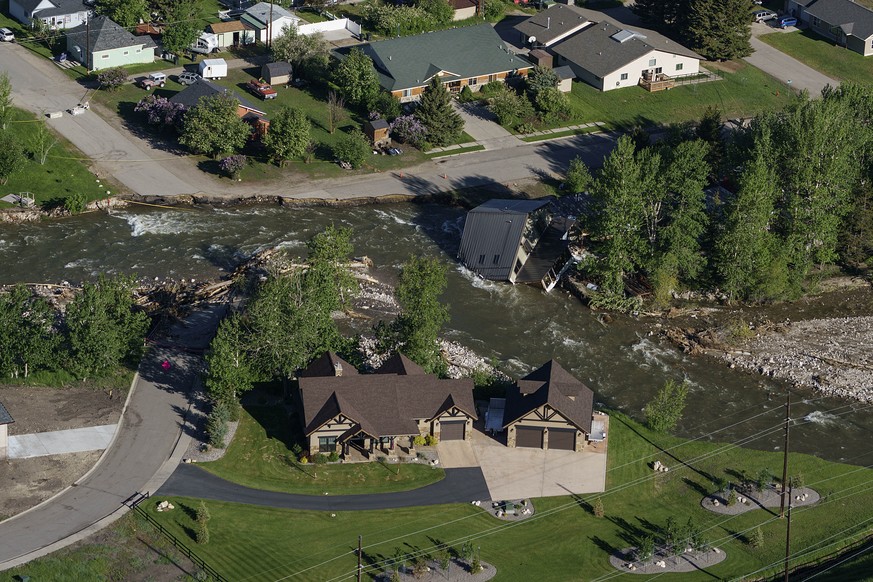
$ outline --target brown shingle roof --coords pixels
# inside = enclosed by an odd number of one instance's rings
[[[449,0],[449,4],[451,5],[454,10],[459,10],[471,7],[475,7],[479,3],[475,0]]]
[[[238,20],[232,20],[230,21],[213,23],[208,26],[209,31],[216,34],[220,34],[254,29],[252,27]]]
[[[427,373],[419,365],[412,361],[404,355],[399,353],[395,353],[384,362],[376,371],[377,374],[419,375],[424,375]]]
[[[594,392],[565,370],[555,360],[551,360],[518,381],[507,393],[504,420],[504,425],[508,426],[530,412],[546,404],[557,411],[569,421],[589,435],[591,431]]]
[[[323,377],[327,376],[332,377],[337,375],[337,371],[340,371],[343,376],[350,375],[357,376],[358,372],[356,368],[333,352],[325,352],[306,367],[299,375],[301,377]]]

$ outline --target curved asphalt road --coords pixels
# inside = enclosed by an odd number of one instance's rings
[[[100,529],[123,515],[127,508],[121,504],[136,491],[155,491],[172,471],[187,447],[185,416],[188,408],[188,391],[197,378],[200,358],[186,352],[187,348],[201,349],[208,345],[223,308],[215,307],[194,312],[185,320],[172,325],[166,340],[186,348],[156,348],[149,350],[143,359],[127,405],[112,443],[92,470],[84,477],[63,492],[32,509],[0,523],[0,571],[19,565],[68,545]],[[165,358],[174,363],[169,371],[164,371],[160,364]]]
[[[447,469],[443,480],[421,488],[402,492],[355,495],[322,496],[281,493],[254,489],[227,481],[193,465],[182,463],[158,491],[156,495],[192,497],[272,507],[319,511],[340,511],[375,510],[456,503],[469,503],[475,500],[488,500],[490,496],[483,474],[479,468]]]

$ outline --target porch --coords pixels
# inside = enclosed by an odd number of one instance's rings
[[[675,86],[675,82],[673,79],[662,73],[653,73],[645,72],[639,81],[639,85],[649,92],[654,92],[671,89]]]
[[[345,462],[368,462],[383,458],[391,460],[397,460],[415,456],[416,452],[413,446],[411,437],[405,436],[396,436],[376,438],[371,438],[359,435],[348,439],[340,444],[341,455]]]

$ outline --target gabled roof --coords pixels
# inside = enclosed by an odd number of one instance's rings
[[[270,3],[266,2],[260,2],[245,10],[244,15],[252,19],[261,24],[265,25],[270,21],[271,13]],[[275,22],[284,18],[289,18],[297,22],[302,19],[276,4],[272,4],[272,21]]]
[[[430,374],[406,374],[386,373],[359,375],[346,375],[340,376],[300,377],[298,382],[306,435],[310,434],[341,414],[360,427],[359,429],[374,437],[412,435],[418,434],[417,418],[429,420],[454,407],[463,411],[471,417],[476,418],[472,393],[473,383],[471,379],[453,380],[444,380]]]
[[[376,371],[377,374],[419,375],[426,375],[424,369],[404,355],[399,353],[395,353],[384,362]]]
[[[555,4],[520,23],[514,27],[528,39],[533,36],[537,44],[548,46],[560,39],[567,36],[589,24],[602,19],[603,14],[596,11],[563,4]]]
[[[291,75],[293,72],[293,66],[289,63],[285,61],[278,61],[276,62],[266,63],[264,66],[271,76]]]
[[[215,84],[210,81],[203,79],[199,79],[173,96],[169,100],[174,103],[179,103],[190,109],[198,104],[199,100],[203,97],[208,97],[223,93],[227,93],[237,100],[242,107],[263,116],[267,115],[262,110],[255,106],[249,101],[235,92]]]
[[[651,30],[634,27],[629,34],[619,34],[626,29],[621,25],[602,19],[554,46],[552,50],[559,55],[601,78],[656,50],[702,60],[706,60],[702,56],[676,42],[669,39]]]
[[[16,0],[16,3],[23,9],[26,14],[32,13],[44,0]]]
[[[89,12],[92,10],[80,0],[49,0],[53,6],[38,10],[35,16],[41,18],[45,18],[55,16],[61,16],[83,12]],[[20,2],[25,8],[26,12],[31,13],[43,0],[36,0],[28,3]],[[27,6],[29,3],[32,7]]]
[[[221,34],[248,30],[252,30],[251,26],[239,20],[231,20],[229,21],[212,23],[207,26],[208,31],[217,34]]]
[[[817,0],[805,8],[806,13],[831,25],[840,27],[846,35],[850,35],[866,40],[873,35],[873,12],[865,7],[848,0]]]
[[[591,432],[594,392],[566,371],[555,360],[551,360],[518,381],[507,393],[504,417],[504,426],[507,427],[537,408],[547,405],[587,434]]]
[[[0,403],[0,425],[10,424],[14,422],[14,420],[2,403]]]
[[[472,7],[478,6],[478,0],[448,0],[450,5],[452,6],[453,10],[460,10]]]
[[[448,75],[444,79],[482,76],[532,67],[531,63],[522,56],[516,55],[508,51],[504,42],[488,23],[474,26],[462,27],[380,41],[357,46],[373,60],[382,87],[389,92],[426,85],[433,76],[444,73]],[[351,48],[336,51],[341,59]]]
[[[553,71],[559,80],[573,79],[577,78],[571,67],[567,65],[566,65],[553,68]]]
[[[130,47],[139,46],[153,49],[156,45],[149,35],[137,37],[127,30],[105,16],[98,16],[90,20],[90,45],[86,40],[86,23],[66,31],[68,40],[83,48],[90,46],[91,53]]]
[[[299,375],[301,377],[326,377],[339,375],[344,376],[349,375],[356,376],[359,374],[356,368],[333,352],[326,352],[311,362]]]

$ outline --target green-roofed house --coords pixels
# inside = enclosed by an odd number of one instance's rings
[[[417,100],[433,76],[439,76],[451,92],[459,92],[465,85],[475,92],[484,84],[516,75],[524,76],[534,65],[526,59],[509,51],[503,41],[489,24],[484,23],[479,25],[445,30],[375,42],[359,46],[373,61],[382,87],[402,102]]]
[[[156,45],[149,35],[136,36],[107,17],[101,16],[92,19],[89,27],[84,24],[69,30],[66,35],[67,50],[71,58],[83,64],[89,70],[94,71],[128,65],[154,62]]]

